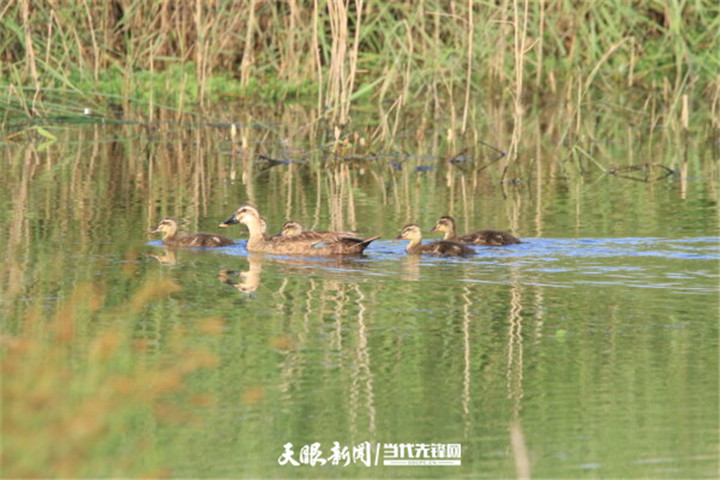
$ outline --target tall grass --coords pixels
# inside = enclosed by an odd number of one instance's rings
[[[581,135],[584,116],[599,108],[641,112],[646,125],[680,126],[685,111],[696,128],[719,129],[720,63],[718,56],[720,21],[717,2],[711,0],[646,2],[534,1],[519,0],[483,1],[431,1],[415,3],[316,0],[312,2],[168,2],[81,0],[59,0],[50,4],[16,0],[0,9],[0,75],[5,103],[28,117],[52,115],[57,89],[84,94],[89,102],[105,103],[102,94],[118,96],[127,108],[129,101],[144,101],[150,113],[157,103],[183,109],[215,106],[220,99],[249,97],[280,101],[296,98],[318,99],[318,115],[343,130],[351,120],[351,108],[375,104],[385,124],[378,134],[380,140],[389,140],[409,113],[408,104],[425,103],[428,117],[449,111],[449,129],[475,137],[485,118],[508,125],[510,152],[514,154],[523,131],[523,120],[530,115],[542,116],[546,110],[565,113],[554,133],[560,138]]]

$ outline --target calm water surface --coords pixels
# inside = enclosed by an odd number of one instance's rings
[[[131,413],[111,403],[86,414],[114,418],[97,438],[98,447],[78,449],[72,466],[52,460],[57,445],[83,438],[74,423],[36,424],[33,404],[17,414],[7,431],[15,442],[48,451],[42,477],[69,471],[74,476],[171,475],[175,477],[365,477],[507,478],[526,468],[536,478],[716,477],[718,469],[718,218],[716,177],[708,176],[703,149],[691,150],[688,171],[656,183],[635,182],[598,173],[571,178],[553,173],[519,172],[520,185],[500,185],[497,176],[447,172],[333,164],[320,171],[305,163],[263,170],[226,155],[221,138],[190,138],[164,147],[133,138],[115,142],[102,135],[93,142],[67,142],[44,148],[5,146],[0,215],[5,223],[2,309],[4,346],[29,338],[42,343],[71,302],[90,298],[90,306],[73,309],[73,335],[61,354],[86,388],[77,395],[101,396],[110,373],[135,364],[134,377],[143,379]],[[176,216],[186,231],[221,232],[215,226],[248,199],[260,207],[274,232],[287,217],[302,220],[308,228],[348,228],[382,236],[358,259],[313,259],[247,254],[243,226],[223,231],[239,241],[234,247],[169,251],[145,231],[164,216]],[[336,442],[342,447],[389,444],[461,444],[461,467],[364,466],[358,459],[347,466],[278,464],[288,442],[299,461],[301,448],[317,442],[325,459]],[[478,248],[478,255],[462,259],[408,257],[403,242],[391,242],[404,223],[417,222],[428,232],[438,216],[455,214],[461,230],[497,227],[517,233],[526,243],[502,248]],[[132,348],[96,366],[93,345],[111,331],[128,336]],[[144,376],[189,362],[198,348],[213,358],[168,386],[170,375]],[[143,393],[167,389],[171,405]],[[18,390],[33,398],[42,382]],[[4,400],[14,402],[15,382]],[[16,472],[33,471],[20,461]]]

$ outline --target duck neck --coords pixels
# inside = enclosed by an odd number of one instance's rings
[[[162,242],[167,245],[171,245],[177,242],[177,228],[171,228],[170,230],[166,231],[162,239]]]
[[[445,235],[443,239],[444,240],[448,241],[452,241],[456,240],[457,237],[454,223],[451,223],[445,231]]]
[[[265,239],[262,230],[261,224],[259,220],[260,219],[252,218],[245,222],[249,230],[248,248],[252,249],[256,247],[262,247],[265,243]]]
[[[416,252],[421,245],[421,238],[413,238],[415,239],[411,239],[406,248],[406,252],[410,254],[412,254]]]

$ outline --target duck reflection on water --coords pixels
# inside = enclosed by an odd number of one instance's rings
[[[177,265],[177,248],[163,248],[161,253],[148,253],[147,256],[156,260],[162,265],[171,266]]]
[[[252,296],[259,287],[261,283],[261,277],[263,258],[262,254],[249,254],[247,257],[249,265],[248,270],[244,271],[233,271],[224,269],[219,271],[218,278],[220,282],[231,286],[240,292],[247,295]],[[236,281],[235,277],[240,279]]]
[[[222,283],[229,285],[246,295],[253,296],[261,285],[263,265],[266,261],[274,268],[281,267],[283,278],[300,277],[307,277],[307,270],[312,270],[315,275],[319,275],[327,280],[335,280],[342,279],[346,284],[350,273],[367,268],[369,264],[355,257],[347,256],[342,256],[323,258],[281,257],[276,256],[270,257],[260,253],[249,253],[246,257],[248,261],[248,270],[242,271],[223,269],[218,274],[218,280]]]

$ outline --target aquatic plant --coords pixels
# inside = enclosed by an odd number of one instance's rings
[[[441,110],[452,109],[450,127],[464,133],[486,115],[519,123],[530,112],[552,106],[566,110],[568,127],[580,125],[591,104],[617,105],[649,114],[651,121],[673,124],[702,117],[717,129],[720,61],[716,56],[720,19],[717,2],[559,2],[511,0],[499,1],[355,2],[317,1],[303,4],[296,2],[110,2],[95,0],[63,0],[47,4],[20,0],[6,4],[0,17],[3,43],[0,55],[0,71],[6,104],[28,116],[51,115],[54,98],[64,94],[94,95],[94,101],[104,102],[102,95],[116,95],[120,102],[140,100],[151,110],[160,102],[183,110],[191,104],[211,105],[223,96],[261,96],[280,100],[299,95],[315,97],[318,114],[341,126],[350,122],[350,107],[360,102],[374,104],[385,119],[383,135],[391,135],[408,104],[422,100],[430,117]],[[513,148],[522,132],[521,124],[513,132]]]

